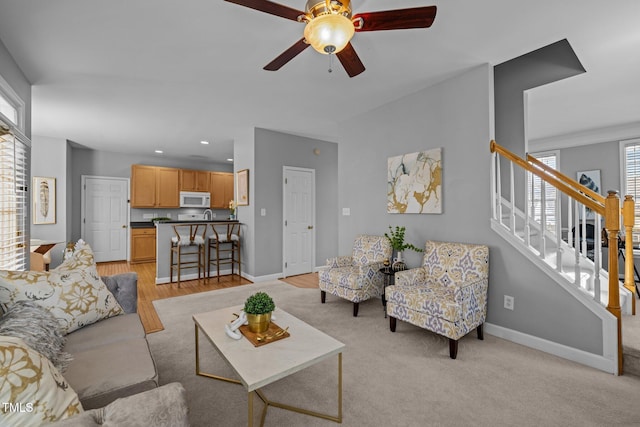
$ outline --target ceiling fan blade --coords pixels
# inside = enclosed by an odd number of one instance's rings
[[[304,15],[304,12],[276,3],[266,0],[224,0],[226,1],[260,11],[292,20],[298,21],[298,16]]]
[[[349,76],[350,77],[354,77],[365,71],[365,67],[350,42],[346,47],[341,51],[336,54],[338,58]]]
[[[310,45],[306,43],[304,37],[297,42],[268,64],[262,69],[272,71],[280,70],[279,69],[299,54]]]
[[[431,26],[435,19],[437,9],[436,5],[423,7],[364,13],[356,14],[352,19],[356,27],[355,32],[420,28],[427,28]]]

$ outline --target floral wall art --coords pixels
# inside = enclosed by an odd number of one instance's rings
[[[388,158],[387,200],[387,213],[416,213],[437,214],[442,213],[442,148],[427,150]]]

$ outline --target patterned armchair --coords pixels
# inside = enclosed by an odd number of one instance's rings
[[[425,250],[422,267],[395,273],[395,285],[386,287],[387,313],[390,317],[390,330],[395,333],[397,319],[403,320],[449,338],[450,358],[455,359],[457,355],[458,340],[476,327],[478,339],[483,340],[483,324],[486,318],[489,259],[488,247],[483,245],[426,241]]]
[[[385,259],[390,259],[392,254],[392,248],[387,238],[383,236],[357,235],[354,242],[352,256],[343,256],[327,259],[327,268],[320,272],[319,286],[321,290],[321,302],[325,303],[327,292],[353,302],[353,317],[358,315],[359,302],[381,295],[384,287],[384,276],[379,271]]]

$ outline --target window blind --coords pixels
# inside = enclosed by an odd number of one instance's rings
[[[0,121],[0,243],[0,269],[9,270],[25,270],[27,266],[27,256],[29,252],[29,246],[27,240],[28,192],[29,166],[30,147],[27,141],[23,141],[12,133]]]
[[[635,221],[634,228],[637,232],[640,225],[640,202],[639,198],[640,194],[640,142],[635,142],[624,145],[624,180],[625,188],[624,195],[631,195],[634,197],[635,207]]]
[[[529,185],[530,208],[529,215],[536,221],[540,222],[542,218],[542,189],[543,181],[538,177],[532,174],[528,174],[529,178],[528,187]],[[546,185],[545,190],[545,204],[546,228],[551,231],[555,229],[556,219],[556,198],[557,192],[556,188],[550,185]],[[531,155],[544,164],[552,168],[557,169],[557,156],[555,152],[548,154],[533,154]]]

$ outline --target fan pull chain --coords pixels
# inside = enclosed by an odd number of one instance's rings
[[[332,73],[333,56],[334,56],[333,54],[329,54],[329,66],[328,73]]]

